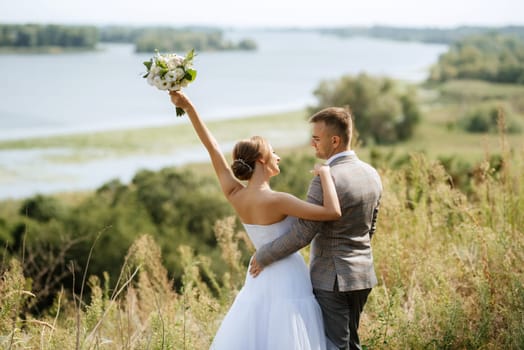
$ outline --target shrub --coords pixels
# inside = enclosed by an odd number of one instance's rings
[[[36,196],[26,199],[21,206],[20,210],[20,214],[40,222],[49,222],[52,218],[59,219],[63,218],[66,214],[64,206],[55,198],[51,196],[37,195]]]
[[[324,81],[317,88],[314,93],[318,100],[318,105],[309,108],[309,113],[312,114],[326,107],[333,106],[349,106],[352,112],[353,122],[361,140],[365,143],[390,144],[408,139],[412,136],[415,127],[420,119],[420,112],[415,100],[414,90],[402,88],[391,79],[372,77],[365,74],[361,74],[355,77],[345,76],[335,81]]]
[[[458,126],[468,132],[475,133],[496,133],[503,130],[506,133],[520,133],[522,130],[522,122],[516,118],[508,104],[495,103],[490,103],[477,105],[474,109],[467,112],[458,122]]]

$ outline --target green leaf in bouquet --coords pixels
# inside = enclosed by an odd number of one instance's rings
[[[147,72],[144,76],[143,74],[143,78],[147,78],[150,72],[150,71],[152,64],[152,59],[151,59],[148,61],[143,62],[143,63],[145,66],[147,70]]]
[[[163,69],[167,69],[166,70],[168,69],[167,63],[164,61],[157,60],[156,62],[157,66],[158,66]]]
[[[165,75],[166,74],[170,71],[169,70],[166,65],[166,68],[159,69],[161,70],[159,72],[161,77],[163,78]]]
[[[187,62],[191,62],[193,59],[195,55],[195,51],[194,48],[187,53],[183,61],[184,66]]]
[[[191,82],[195,80],[197,75],[197,71],[193,69],[189,69],[185,71],[184,79],[189,80],[187,81]]]

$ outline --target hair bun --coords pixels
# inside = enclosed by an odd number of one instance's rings
[[[240,158],[238,158],[233,161],[232,168],[234,174],[238,179],[243,180],[249,180],[251,177],[253,173],[254,169],[254,167],[247,163],[244,159]]]

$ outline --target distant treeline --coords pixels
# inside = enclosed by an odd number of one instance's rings
[[[98,42],[111,42],[134,43],[138,52],[150,51],[154,49],[165,51],[175,50],[182,51],[194,47],[197,51],[218,50],[253,50],[257,48],[256,42],[250,39],[243,39],[236,43],[223,39],[222,29],[211,27],[199,27],[195,26],[180,28],[171,27],[93,26],[48,25],[30,24],[0,24],[0,47],[25,48],[52,46],[61,47],[94,48]],[[524,26],[485,27],[479,26],[462,26],[449,29],[377,26],[370,27],[343,27],[323,28],[315,29],[321,33],[346,37],[351,36],[363,36],[396,40],[432,43],[451,44],[462,40],[467,37],[492,33],[512,36],[524,41]]]
[[[473,36],[466,38],[451,45],[448,52],[440,56],[436,65],[432,67],[429,78],[430,81],[436,81],[440,82],[457,79],[473,79],[501,83],[524,84],[524,41],[513,36],[488,33],[483,35]]]
[[[22,25],[0,24],[0,48],[27,49],[37,49],[54,47],[63,48],[94,49],[99,42],[134,43],[136,52],[150,52],[155,50],[166,51],[186,51],[192,48],[198,51],[229,50],[253,50],[258,47],[253,40],[245,39],[235,43],[224,39],[223,34],[220,30],[211,28],[185,28],[181,29],[169,27],[122,27],[110,26],[104,27],[26,24]]]
[[[462,26],[450,29],[430,28],[388,27],[390,26],[374,26],[370,27],[349,27],[335,28],[319,29],[320,33],[331,34],[345,37],[350,36],[364,36],[405,41],[415,41],[431,43],[451,44],[473,35],[478,35],[491,33],[495,32],[501,34],[514,36],[524,40],[524,26],[485,27],[477,26]]]
[[[82,48],[91,49],[95,47],[98,41],[98,31],[96,27],[92,26],[74,26],[52,25],[27,24],[23,25],[10,25],[0,24],[0,47],[27,48],[55,47],[74,48]]]
[[[256,42],[250,39],[243,39],[237,43],[224,39],[222,31],[212,28],[193,27],[187,28],[157,27],[144,27],[140,28],[109,26],[100,28],[100,40],[103,42],[121,42],[134,43],[136,52],[150,52],[156,49],[162,51],[187,51],[193,48],[197,51],[234,50],[255,50],[257,47]]]

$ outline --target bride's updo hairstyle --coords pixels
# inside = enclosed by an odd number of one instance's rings
[[[231,167],[234,175],[240,180],[249,180],[253,174],[255,167],[256,160],[262,159],[267,160],[269,155],[269,146],[266,140],[259,136],[254,136],[249,139],[242,140],[236,143],[233,150],[233,160]]]

